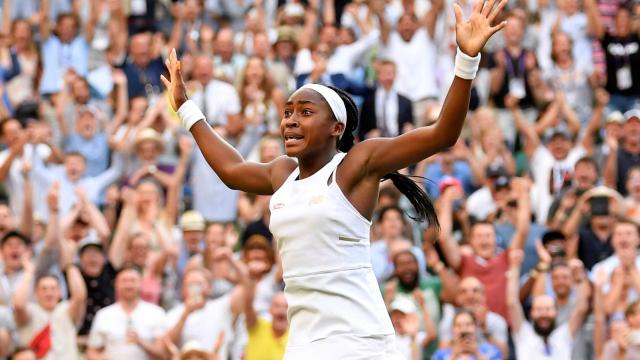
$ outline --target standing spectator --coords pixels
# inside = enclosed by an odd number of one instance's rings
[[[188,210],[183,213],[178,223],[182,233],[182,240],[180,244],[179,252],[176,267],[177,275],[181,280],[189,261],[192,257],[202,252],[204,248],[204,233],[206,225],[205,221],[201,214],[194,210]]]
[[[506,202],[511,189],[510,184],[511,180],[509,174],[503,165],[491,164],[485,169],[484,185],[469,196],[466,202],[466,209],[471,217],[477,221],[486,221],[493,217],[498,209],[498,204],[502,204]]]
[[[406,132],[406,126],[413,125],[413,107],[411,101],[406,97],[398,93],[394,86],[397,72],[396,64],[392,61],[388,60],[381,60],[377,66],[378,80],[378,85],[373,93],[366,97],[360,115],[360,119],[358,131],[358,137],[362,140],[374,137],[394,137]]]
[[[539,89],[531,85],[535,77],[540,76],[534,52],[523,48],[523,39],[526,25],[524,19],[512,12],[507,18],[507,25],[504,32],[505,47],[496,51],[489,59],[488,67],[491,71],[490,86],[490,97],[498,111],[498,124],[502,129],[506,139],[512,145],[516,137],[516,133],[511,116],[507,110],[509,106],[505,101],[508,94],[519,100],[519,104],[527,119],[535,118],[535,99],[540,96],[535,92]]]
[[[193,78],[201,88],[192,95],[192,100],[200,106],[208,122],[213,126],[218,126],[227,127],[229,132],[237,134],[237,130],[231,130],[238,127],[241,121],[240,112],[241,112],[240,99],[235,89],[231,84],[218,80],[214,78],[214,64],[209,56],[200,55],[194,59]]]
[[[632,14],[630,9],[625,6],[619,6],[615,15],[614,26],[612,30],[607,30],[604,26],[595,0],[585,0],[585,10],[588,15],[589,32],[598,39],[605,53],[606,65],[606,89],[610,94],[609,107],[622,112],[628,111],[640,105],[640,50],[640,40],[639,29],[633,29],[631,20]]]
[[[453,339],[450,347],[444,348],[438,351],[433,358],[435,360],[441,360],[465,358],[495,360],[502,359],[503,355],[499,348],[491,343],[481,342],[477,339],[477,324],[473,314],[463,310],[455,315],[453,319]]]
[[[590,136],[583,137],[579,143],[575,144],[573,140],[575,133],[571,133],[562,127],[548,129],[543,144],[539,136],[523,116],[514,99],[511,97],[506,100],[514,116],[517,129],[525,139],[524,149],[531,166],[531,170],[533,174],[535,195],[533,207],[537,222],[544,225],[554,195],[570,185],[575,164],[583,156],[591,153],[593,145],[593,140]]]
[[[243,308],[244,288],[238,286],[229,294],[214,300],[207,300],[210,289],[210,284],[207,278],[206,270],[200,269],[193,269],[184,274],[182,286],[182,297],[184,302],[178,305],[169,311],[166,324],[168,329],[166,336],[177,346],[182,346],[193,339],[202,344],[212,344],[220,336],[224,336],[224,341],[219,352],[221,359],[227,359],[229,352],[229,345],[233,340],[233,324]],[[223,256],[224,260],[235,266],[237,271],[246,272],[246,269],[240,270],[241,264],[233,259],[230,252],[225,252]],[[246,281],[246,274],[243,274],[243,281]]]
[[[508,349],[508,330],[506,321],[503,317],[491,311],[487,307],[487,295],[485,291],[485,287],[476,277],[465,277],[459,282],[455,301],[456,307],[449,305],[445,305],[444,312],[438,331],[440,348],[447,348],[453,346],[455,334],[455,325],[454,325],[456,314],[466,311],[471,313],[477,326],[476,337],[479,342],[492,344],[498,348],[502,353],[506,354]]]
[[[269,310],[270,320],[260,317],[254,308],[254,297],[257,283],[253,280],[250,280],[244,299],[244,312],[246,321],[246,325],[249,337],[245,353],[245,360],[278,360],[283,358],[288,337],[287,304],[284,293],[278,292],[273,296]]]
[[[522,359],[548,358],[562,360],[570,359],[575,336],[582,326],[589,308],[590,285],[580,263],[572,268],[572,274],[574,281],[578,284],[577,304],[572,310],[568,321],[560,325],[556,324],[557,308],[554,299],[547,295],[540,295],[533,298],[530,314],[531,322],[526,320],[518,296],[518,283],[523,255],[522,251],[514,251],[510,254],[508,279],[507,300],[514,344],[517,358]]]
[[[622,331],[619,330],[612,334],[611,339],[605,343],[601,357],[603,359],[632,359],[640,356],[640,344],[637,335],[640,330],[640,307],[639,309],[640,302],[636,301],[628,306],[625,312],[625,317],[626,323]]]
[[[437,60],[437,50],[434,40],[437,19],[443,7],[443,1],[433,1],[430,10],[419,20],[413,12],[406,12],[400,17],[394,30],[390,32],[382,31],[382,56],[391,60],[396,64],[398,72],[395,85],[398,93],[408,97],[413,103],[414,123],[421,124],[429,102],[437,101],[440,95],[435,72]]]
[[[610,187],[614,188],[624,196],[626,196],[625,179],[630,168],[640,165],[640,109],[636,109],[628,111],[624,115],[625,122],[622,127],[622,137],[620,141],[614,137],[607,137],[607,144],[609,151],[605,163],[604,172],[603,172],[605,184]]]
[[[41,6],[40,34],[43,41],[41,47],[41,53],[47,55],[42,57],[43,65],[43,72],[40,84],[40,93],[45,95],[59,92],[63,83],[63,78],[67,72],[74,72],[82,76],[86,76],[88,71],[89,40],[80,31],[80,27],[79,20],[75,14],[71,13],[63,13],[58,16],[55,29],[52,34],[50,27],[48,12],[51,0],[43,0]]]
[[[15,319],[21,343],[30,347],[40,359],[79,359],[77,348],[77,328],[82,322],[86,306],[87,292],[79,270],[68,262],[65,270],[71,295],[68,301],[59,302],[61,298],[60,285],[57,278],[52,276],[43,276],[38,279],[34,279],[35,268],[26,255],[23,260],[24,275],[14,295],[13,303]],[[36,303],[29,303],[29,299],[32,285],[35,280],[35,295]]]
[[[116,303],[99,310],[94,319],[88,341],[87,359],[94,360],[107,358],[114,359],[145,360],[164,356],[164,350],[161,339],[165,314],[161,308],[140,299],[141,274],[133,268],[124,268],[117,274],[115,282],[115,288],[117,299]]]
[[[160,76],[164,70],[164,64],[160,57],[153,58],[151,46],[152,34],[147,32],[144,32],[133,35],[130,39],[128,56],[122,68],[127,78],[128,95],[131,99],[138,96],[153,97],[160,93]]]
[[[451,237],[451,213],[452,201],[443,201],[438,212],[438,216],[442,227],[440,241],[445,258],[450,267],[461,277],[473,276],[479,279],[485,287],[487,295],[487,308],[508,320],[506,298],[507,280],[504,274],[510,266],[509,253],[513,251],[522,249],[528,233],[530,219],[529,186],[527,179],[513,179],[513,190],[517,197],[517,221],[515,234],[510,242],[509,249],[499,253],[497,247],[496,234],[495,229],[491,223],[481,222],[474,224],[471,229],[469,240],[469,244],[472,250],[471,254],[463,254],[458,243]]]
[[[11,25],[11,31],[12,49],[16,54],[20,67],[20,74],[6,82],[6,91],[12,107],[17,110],[20,105],[34,97],[36,93],[36,85],[38,65],[40,58],[33,40],[33,34],[31,24],[26,20],[16,20]]]
[[[234,84],[245,65],[247,60],[245,55],[235,51],[234,40],[234,30],[228,27],[222,27],[216,34],[214,42],[214,51],[215,55],[213,59],[215,66],[219,73],[219,78],[231,84]]]
[[[0,268],[0,304],[7,306],[11,304],[17,286],[20,282],[24,274],[23,264],[22,259],[26,254],[30,245],[30,239],[21,233],[13,230],[5,233],[0,240],[0,253],[1,257]]]
[[[416,300],[421,308],[422,317],[420,317],[415,304],[408,299],[404,298],[396,298],[389,306],[390,317],[396,333],[395,334],[396,348],[404,355],[404,359],[418,360],[424,358],[423,353],[425,349],[435,338],[435,326],[424,303],[424,298],[420,297],[420,293],[416,293]]]

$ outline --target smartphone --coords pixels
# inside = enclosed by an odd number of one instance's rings
[[[595,196],[590,199],[591,215],[596,216],[609,215],[609,198],[605,196]]]

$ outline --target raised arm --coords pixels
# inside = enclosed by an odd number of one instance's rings
[[[28,254],[24,253],[22,257],[23,276],[21,280],[16,287],[13,298],[14,319],[17,327],[20,328],[28,324],[30,320],[30,315],[28,311],[28,304],[32,291],[33,283],[35,279],[35,268]]]
[[[568,321],[570,332],[572,336],[575,336],[582,326],[589,310],[589,302],[591,290],[590,284],[587,278],[583,264],[579,259],[572,259],[569,261],[574,283],[577,288],[576,304],[575,305]]]
[[[262,164],[246,162],[235,148],[229,144],[209,126],[203,117],[199,119],[192,119],[195,123],[185,124],[195,138],[197,144],[208,163],[220,178],[229,188],[258,194],[271,195],[276,190],[274,184],[279,185],[298,164],[293,160],[283,156],[278,158],[267,164]],[[187,100],[185,85],[181,75],[180,66],[174,49],[171,53],[166,63],[171,77],[171,82],[162,75],[162,80],[168,90],[172,107],[177,111]],[[189,105],[196,107],[193,103]]]
[[[448,187],[441,196],[436,207],[437,209],[437,214],[440,224],[440,232],[439,241],[446,261],[451,268],[455,271],[459,270],[462,260],[462,258],[459,245],[453,237],[452,235],[453,223],[453,212],[452,203],[454,199],[462,196],[460,189],[455,187]]]
[[[517,194],[517,198],[516,231],[509,246],[510,250],[519,249],[523,249],[529,232],[529,228],[531,220],[530,191],[529,193],[530,185],[530,181],[525,178],[514,178],[512,182],[513,191]]]
[[[428,33],[431,38],[433,39],[435,35],[435,29],[437,21],[438,16],[443,8],[443,0],[432,0],[431,3],[431,7],[425,15],[423,20],[424,26]]]
[[[524,136],[525,140],[524,147],[525,153],[530,160],[540,143],[540,139],[533,126],[527,122],[518,105],[518,100],[508,94],[505,98],[505,104],[512,114],[513,115],[516,128],[519,133]]]
[[[609,94],[602,88],[595,88],[595,104],[593,108],[592,113],[581,141],[582,147],[589,153],[593,152],[594,139],[598,131],[599,131],[603,113],[605,108],[609,101]]]
[[[512,332],[516,333],[519,331],[522,324],[525,320],[524,313],[519,298],[519,287],[520,269],[524,256],[523,251],[519,249],[510,251],[509,258],[509,271],[507,275],[507,293],[506,291],[508,312],[511,322],[511,326]]]
[[[70,292],[69,305],[69,312],[74,324],[81,324],[84,318],[85,314],[87,295],[87,289],[83,278],[78,268],[74,265],[68,264],[65,271]]]
[[[122,197],[125,203],[119,219],[109,251],[108,256],[110,261],[114,268],[118,269],[122,266],[125,260],[126,247],[130,229],[137,217],[137,195],[135,191],[130,189],[125,189],[122,193]]]
[[[589,34],[597,38],[597,39],[601,39],[604,37],[606,30],[602,22],[598,8],[596,0],[585,0],[584,5],[585,10],[587,17],[588,22],[587,27]]]
[[[406,167],[416,163],[446,148],[454,145],[458,138],[465,120],[469,104],[471,85],[471,80],[456,76],[450,88],[438,121],[435,126],[421,127],[394,138],[376,138],[367,140],[355,145],[345,161],[350,161],[349,157],[365,159],[362,164],[363,177],[380,178],[386,174]],[[478,55],[489,38],[495,33],[504,27],[505,21],[493,27],[493,23],[508,1],[503,0],[495,7],[496,0],[490,0],[484,5],[478,1],[470,18],[465,22],[460,6],[456,4],[454,8],[456,17],[456,40],[461,52],[469,56],[474,57]]]
[[[40,33],[41,41],[46,41],[50,35],[51,31],[50,27],[49,14],[50,0],[42,0],[40,6]]]
[[[23,161],[21,172],[23,177],[24,186],[23,187],[23,209],[22,213],[20,217],[20,231],[31,238],[34,221],[33,212],[33,189],[32,182],[30,178],[31,166],[30,161]]]

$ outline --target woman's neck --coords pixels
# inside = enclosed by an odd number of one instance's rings
[[[311,156],[304,158],[298,158],[299,162],[299,166],[300,172],[299,178],[302,179],[309,177],[313,175],[321,169],[332,160],[336,153],[334,150],[324,155],[312,157]]]

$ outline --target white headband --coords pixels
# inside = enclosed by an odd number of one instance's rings
[[[344,103],[342,99],[337,92],[326,86],[318,84],[307,84],[298,89],[298,91],[305,89],[310,89],[315,91],[321,95],[329,105],[337,121],[345,125],[346,129],[347,121],[347,114],[346,109]],[[342,134],[338,137],[341,138]]]

